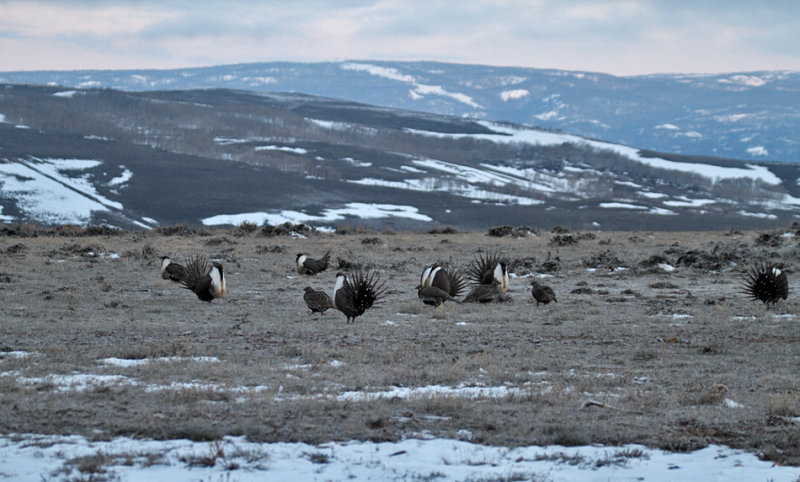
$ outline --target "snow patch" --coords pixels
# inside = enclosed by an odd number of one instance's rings
[[[133,172],[123,166],[120,166],[124,168],[123,172],[118,176],[111,179],[108,183],[109,186],[118,186],[123,184],[129,181],[133,177]]]
[[[718,83],[731,84],[750,87],[756,87],[763,86],[767,82],[760,77],[751,75],[745,75],[741,74],[739,75],[734,75],[730,78],[726,78],[718,79]]]
[[[100,165],[102,161],[77,159],[32,159],[0,163],[0,196],[15,199],[19,207],[27,218],[47,224],[84,224],[90,220],[92,212],[114,209],[122,209],[122,204],[108,199],[99,194],[89,180],[88,175],[76,176],[74,172],[89,169]]]
[[[773,185],[781,185],[781,179],[764,166],[749,164],[744,168],[718,166],[709,164],[672,161],[656,157],[643,157],[636,148],[600,141],[595,141],[574,135],[564,134],[522,127],[514,127],[487,121],[477,121],[496,133],[492,134],[451,134],[426,131],[412,131],[424,135],[439,137],[458,138],[469,137],[488,140],[499,143],[513,144],[517,143],[539,145],[559,145],[565,143],[587,145],[599,149],[612,151],[631,160],[656,168],[692,173],[714,180],[735,179],[743,178],[760,181]]]
[[[504,91],[500,93],[500,97],[502,101],[506,102],[510,100],[516,100],[521,99],[528,96],[531,93],[525,89],[515,89],[513,90]]]
[[[243,436],[227,436],[212,442],[194,442],[186,439],[166,440],[137,439],[119,437],[106,441],[90,441],[79,435],[64,436],[14,433],[0,436],[0,459],[4,476],[12,480],[49,480],[55,474],[69,479],[83,476],[73,462],[80,458],[102,456],[105,478],[133,482],[159,480],[183,481],[196,480],[419,480],[550,480],[554,482],[600,480],[752,480],[795,481],[800,474],[800,469],[760,460],[755,454],[719,445],[711,445],[695,452],[669,452],[632,444],[621,446],[519,446],[514,448],[483,445],[463,440],[433,438],[424,434],[396,442],[348,441],[315,445],[293,442],[258,443],[249,441]],[[216,454],[211,465],[192,463],[209,458],[209,454]],[[471,432],[462,429],[458,435],[471,439]],[[581,463],[566,463],[567,458]]]
[[[636,205],[628,203],[616,202],[604,202],[599,204],[599,208],[622,209],[644,210],[648,210],[649,208],[645,206]]]
[[[309,153],[306,149],[286,146],[268,145],[266,146],[256,146],[254,149],[257,151],[263,151],[267,150],[287,152],[302,155]]]
[[[746,149],[746,152],[751,155],[756,156],[768,156],[769,154],[768,150],[763,146],[755,146]]]
[[[390,68],[369,64],[349,62],[341,65],[340,68],[346,70],[365,72],[371,75],[397,81],[409,83],[415,83],[416,81],[413,76],[403,74],[395,68]]]
[[[284,210],[276,213],[256,212],[237,214],[225,214],[208,217],[202,220],[203,225],[238,225],[245,221],[259,225],[265,224],[277,225],[289,222],[294,224],[305,223],[329,222],[341,220],[348,216],[364,219],[394,217],[411,219],[428,222],[434,220],[428,216],[420,213],[416,207],[403,205],[364,203],[347,203],[344,208],[334,209],[325,209],[321,215],[313,215],[298,211]]]

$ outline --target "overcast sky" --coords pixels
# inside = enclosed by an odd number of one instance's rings
[[[268,61],[423,60],[605,72],[620,75],[655,73],[706,73],[763,70],[800,70],[800,0],[397,0],[174,1],[162,0],[103,1],[99,0],[0,1],[0,70],[157,69]]]

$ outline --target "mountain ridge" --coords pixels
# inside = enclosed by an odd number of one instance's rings
[[[758,71],[721,74],[654,74],[622,77],[603,73],[435,62],[349,60],[338,62],[269,62],[162,70],[108,70],[0,72],[0,82],[21,82],[89,88],[106,87],[125,90],[146,90],[212,88],[297,92],[374,105],[559,129],[579,135],[662,152],[752,160],[800,161],[800,144],[794,140],[800,127],[800,108],[795,100],[800,88],[800,71]]]
[[[529,126],[375,106],[295,93],[270,93],[223,89],[128,91],[0,84],[0,215],[4,221],[91,224],[106,223],[125,228],[147,228],[182,222],[193,224],[237,224],[243,221],[277,224],[287,221],[329,227],[356,223],[374,228],[423,229],[444,225],[472,231],[503,224],[548,227],[559,225],[579,229],[727,229],[734,226],[750,228],[792,224],[800,204],[800,165],[664,154]]]

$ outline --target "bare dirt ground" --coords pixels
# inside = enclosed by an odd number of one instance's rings
[[[0,236],[0,429],[4,433],[81,434],[98,440],[120,436],[206,440],[242,434],[254,441],[396,440],[405,437],[446,437],[504,446],[638,443],[681,452],[717,443],[750,450],[779,463],[800,465],[800,334],[795,287],[800,248],[795,226],[774,232],[653,232],[539,233],[535,236],[497,238],[481,233],[418,234],[381,232],[272,237],[239,229],[168,235],[163,231],[94,236]],[[511,262],[511,302],[484,305],[452,304],[437,308],[421,304],[414,289],[425,264],[449,260],[463,267],[479,251],[501,251]],[[384,300],[350,325],[335,309],[312,317],[302,300],[305,285],[331,292],[339,259],[379,271],[390,290]],[[159,256],[168,255],[180,262],[199,253],[223,262],[229,293],[209,304],[159,275]],[[746,265],[757,259],[778,264],[789,274],[790,298],[769,308],[742,295],[739,281]],[[319,255],[331,248],[333,267],[314,277],[300,277],[293,266],[296,252]],[[537,306],[530,293],[530,276],[554,288],[559,302]],[[109,358],[151,361],[132,365],[102,361]]]

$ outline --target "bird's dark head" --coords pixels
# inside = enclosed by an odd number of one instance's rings
[[[303,253],[297,253],[296,258],[297,261],[302,255],[303,257],[304,253]]]
[[[540,286],[540,283],[536,280],[532,280],[530,283],[530,285],[535,287]]]
[[[223,277],[223,266],[221,263],[217,262],[213,262],[212,265],[212,266],[218,270],[221,278]]]
[[[305,287],[304,290],[304,292],[309,293],[309,292],[313,292],[314,291],[313,288],[309,287]]]

